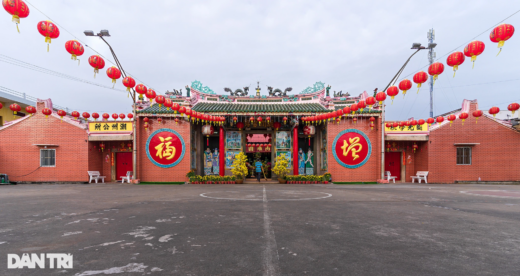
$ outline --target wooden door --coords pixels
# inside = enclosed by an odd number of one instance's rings
[[[386,176],[386,171],[390,171],[391,175],[392,176],[396,176],[396,181],[401,180],[401,152],[385,152],[385,178]]]
[[[133,171],[133,164],[132,153],[130,152],[120,152],[116,153],[116,181],[121,181],[121,176],[126,176],[128,170],[129,171]]]

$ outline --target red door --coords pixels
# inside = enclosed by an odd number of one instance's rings
[[[396,176],[396,181],[400,180],[401,172],[401,152],[385,152],[385,179],[386,177],[386,171],[390,171],[391,175],[392,176]]]
[[[126,176],[128,170],[129,171],[133,171],[132,153],[130,152],[119,152],[117,153],[116,154],[116,181],[121,181],[121,176]]]

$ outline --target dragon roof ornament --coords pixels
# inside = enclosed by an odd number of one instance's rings
[[[209,94],[217,94],[214,91],[207,86],[205,86],[203,87],[201,82],[196,80],[192,82],[191,87],[196,90],[202,93]]]
[[[322,82],[317,82],[312,86],[310,86],[303,90],[300,94],[308,94],[318,92],[324,89],[325,88],[325,84]]]

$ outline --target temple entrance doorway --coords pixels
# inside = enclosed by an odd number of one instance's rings
[[[248,174],[247,179],[252,180],[256,180],[256,167],[255,165],[257,160],[261,162],[263,171],[261,174],[261,179],[264,183],[266,179],[271,179],[272,175],[271,170],[273,165],[272,162],[272,148],[273,148],[271,143],[272,139],[271,134],[267,133],[248,133],[246,139],[246,149],[245,151],[248,161],[247,161],[249,173]]]

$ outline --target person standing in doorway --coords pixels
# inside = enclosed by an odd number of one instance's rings
[[[257,175],[257,179],[259,183],[260,181],[261,174],[262,168],[261,170],[262,164],[258,158],[255,163],[256,171]]]

